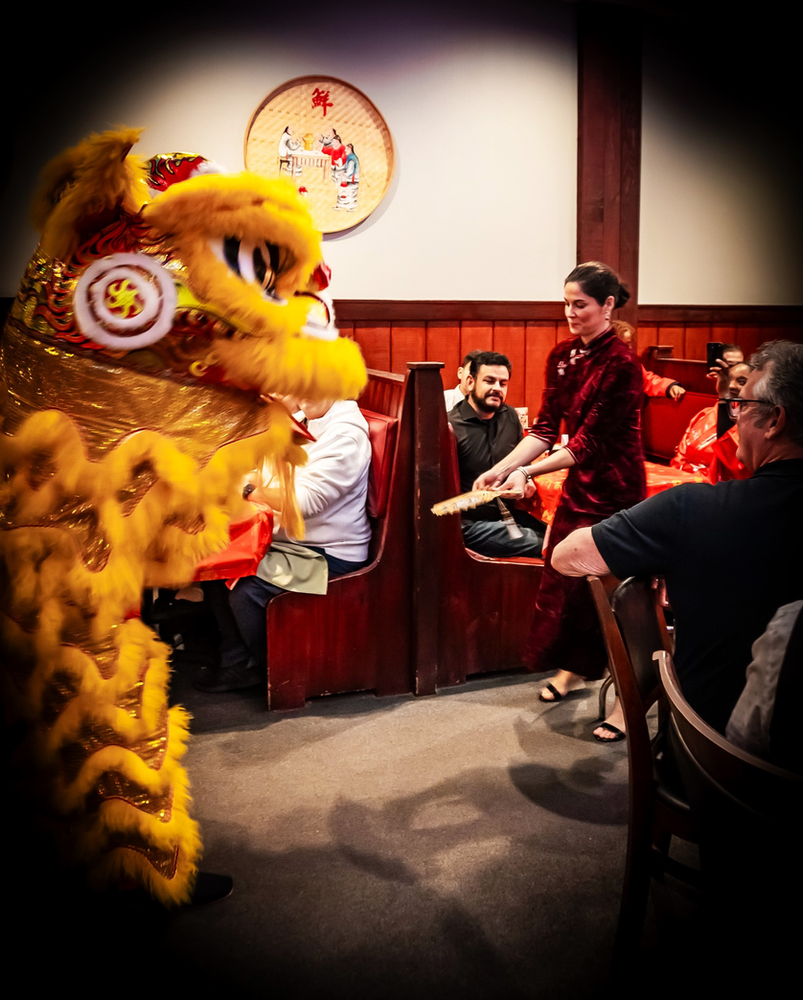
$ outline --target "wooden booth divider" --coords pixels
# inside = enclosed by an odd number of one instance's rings
[[[486,558],[465,550],[458,515],[436,518],[430,509],[434,503],[460,492],[455,446],[447,424],[439,362],[410,362],[406,376],[370,370],[368,386],[358,402],[369,423],[373,455],[368,497],[373,533],[368,566],[331,581],[325,597],[284,593],[268,603],[268,707],[283,710],[302,707],[308,697],[373,689],[379,696],[411,692],[422,695],[462,682],[472,674],[520,667],[542,565],[542,560]]]
[[[458,515],[434,516],[431,511],[432,504],[460,493],[456,447],[448,422],[441,388],[440,363],[411,363],[416,375],[417,457],[414,508],[417,563],[414,571],[417,647],[416,692],[422,694],[464,682],[469,675],[520,668],[535,605],[535,598],[543,568],[543,559],[501,559],[482,556],[465,548]]]

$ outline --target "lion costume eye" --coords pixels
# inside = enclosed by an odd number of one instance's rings
[[[275,288],[278,277],[289,265],[289,253],[270,243],[241,240],[235,236],[227,237],[209,240],[210,247],[217,257],[236,275],[246,281],[256,284],[267,298],[278,302],[282,301],[276,293]]]
[[[76,284],[74,295],[75,315],[78,327],[87,337],[108,348],[126,351],[143,348],[157,342],[171,329],[177,296],[171,274],[157,261],[141,253],[115,253],[99,259],[89,266]]]

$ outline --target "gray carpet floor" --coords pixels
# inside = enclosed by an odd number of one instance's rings
[[[204,869],[233,875],[236,889],[228,900],[173,916],[164,929],[164,948],[182,974],[243,993],[281,997],[406,997],[412,994],[472,998],[585,997],[606,989],[624,865],[627,805],[626,744],[602,745],[592,739],[598,684],[553,706],[538,702],[539,680],[523,673],[479,679],[427,698],[381,698],[364,694],[317,699],[300,711],[284,715],[268,714],[260,691],[215,695],[196,693],[179,672],[173,692],[195,715],[187,764],[205,844]],[[655,931],[651,905],[643,957],[649,960]],[[682,891],[669,905],[670,913],[686,905]]]
[[[257,996],[280,1000],[436,997],[446,1000],[586,998],[610,993],[610,963],[624,867],[627,805],[627,745],[601,745],[592,739],[598,684],[549,706],[536,699],[543,680],[521,673],[483,678],[430,697],[377,698],[371,693],[315,699],[303,710],[282,715],[267,712],[260,690],[220,695],[202,694],[191,687],[188,665],[178,663],[171,694],[195,716],[186,761],[205,846],[202,870],[231,874],[235,890],[226,900],[169,914],[156,905],[87,894],[81,881],[48,864],[48,843],[22,837],[15,822],[5,823],[7,923],[4,941],[8,975],[42,991],[102,989],[118,999],[178,988],[199,995]],[[640,955],[634,958],[629,996],[648,983],[650,997],[689,995],[685,981],[700,933],[695,891],[669,879],[653,886]]]

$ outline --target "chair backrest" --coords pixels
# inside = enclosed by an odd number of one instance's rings
[[[671,656],[665,652],[657,654],[661,683],[669,704],[675,741],[680,751],[678,762],[693,807],[710,815],[741,814],[743,819],[758,819],[777,824],[798,824],[803,792],[803,777],[778,767],[751,754],[732,744],[703,720],[688,703],[682,693]]]
[[[602,578],[588,577],[597,610],[609,659],[609,665],[621,698],[632,702],[632,708],[643,715],[656,700],[660,691],[657,673],[653,660],[654,650],[670,648],[662,610],[657,606],[656,595],[648,580],[631,577],[621,581],[612,576]]]
[[[647,712],[657,699],[660,689],[652,655],[655,650],[666,648],[669,641],[661,609],[649,581],[631,577],[621,582],[613,576],[602,578],[591,575],[588,579],[599,618],[611,670],[625,719],[630,776],[631,807],[635,801],[647,801],[653,790],[653,759],[652,740],[647,721]]]
[[[790,634],[778,679],[770,729],[770,753],[773,760],[782,767],[790,768],[797,773],[803,773],[803,749],[800,742],[800,729],[798,715],[803,697],[803,609],[801,609]]]

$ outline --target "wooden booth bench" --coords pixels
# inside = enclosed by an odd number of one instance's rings
[[[268,706],[276,710],[300,708],[310,696],[371,690],[382,696],[410,692],[422,695],[464,682],[471,675],[514,669],[521,665],[543,567],[543,559],[501,559],[482,556],[465,548],[458,515],[437,518],[430,512],[434,503],[460,493],[456,446],[445,411],[439,362],[409,362],[406,376],[372,370],[359,404],[368,423],[372,450],[368,506],[373,531],[367,567],[331,581],[326,596],[281,594],[267,606],[268,668]],[[692,416],[716,397],[688,391],[681,401],[648,399],[644,414],[644,444],[647,457],[667,463]]]
[[[717,399],[713,381],[707,377],[708,369],[706,362],[672,357],[672,347],[653,346],[648,349],[644,364],[646,368],[663,377],[668,377],[680,383],[687,390],[680,401],[659,397],[647,397],[642,416],[642,440],[645,457],[651,461],[668,464],[690,421],[700,410],[716,403]]]
[[[404,376],[369,370],[369,382],[358,403],[368,424],[372,453],[367,503],[372,532],[367,566],[330,581],[326,596],[285,593],[267,603],[268,707],[272,709],[302,708],[307,697],[372,689],[379,694],[396,694],[412,690],[410,645],[411,641],[411,463],[412,387]]]
[[[642,415],[642,442],[645,459],[665,465],[669,463],[690,421],[699,411],[716,403],[718,397],[714,394],[704,394],[694,391],[687,391],[679,401],[666,398],[646,397]]]

